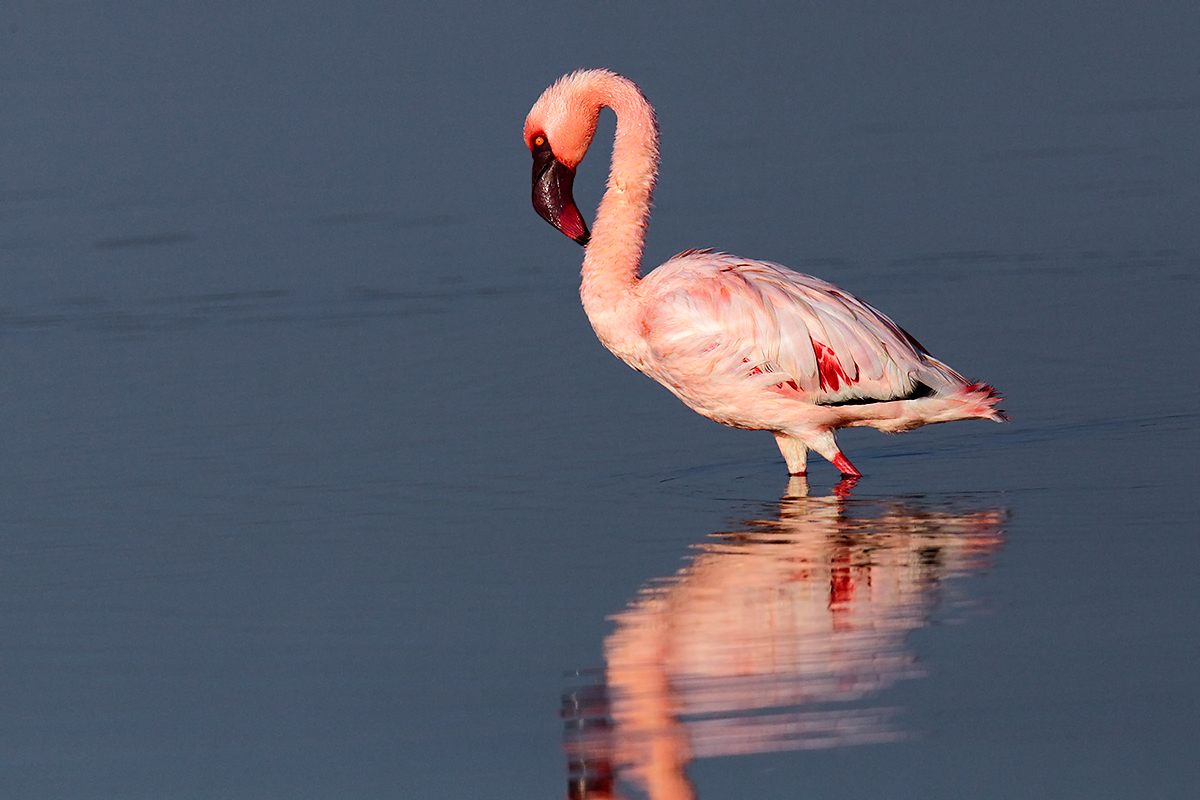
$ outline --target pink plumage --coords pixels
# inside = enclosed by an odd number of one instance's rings
[[[778,265],[705,250],[682,252],[642,278],[639,273],[650,201],[658,169],[658,133],[653,110],[634,83],[606,70],[585,70],[564,77],[544,92],[525,121],[525,139],[534,156],[533,192],[535,209],[556,227],[585,246],[580,298],[601,343],[632,367],[659,381],[696,412],[725,425],[773,432],[791,474],[805,474],[808,449],[817,451],[848,477],[860,475],[837,447],[832,431],[841,427],[868,426],[891,433],[934,423],[973,418],[1004,420],[996,406],[1001,397],[988,385],[970,382],[928,353],[917,341],[875,308],[828,283]],[[608,183],[590,235],[571,196],[574,173],[593,139],[599,114],[604,106],[614,108],[618,121]]]

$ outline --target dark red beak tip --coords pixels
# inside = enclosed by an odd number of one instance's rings
[[[567,236],[582,246],[586,246],[590,240],[590,234],[577,208],[572,201],[570,205],[562,209],[557,227]]]

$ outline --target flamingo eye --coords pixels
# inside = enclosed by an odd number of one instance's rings
[[[534,136],[532,142],[535,147],[543,147],[546,143],[546,138],[543,134],[539,134]]]

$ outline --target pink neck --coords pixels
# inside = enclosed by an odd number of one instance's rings
[[[615,75],[595,84],[589,101],[595,104],[596,111],[605,106],[612,107],[617,116],[617,127],[607,189],[599,206],[583,263],[581,292],[584,308],[602,340],[611,347],[615,343],[606,323],[616,315],[629,300],[638,280],[652,193],[658,166],[658,138],[653,109],[632,82]]]

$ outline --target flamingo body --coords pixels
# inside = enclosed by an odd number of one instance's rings
[[[526,119],[525,139],[534,155],[534,206],[549,222],[586,247],[580,292],[584,308],[601,342],[632,367],[659,381],[696,412],[728,426],[772,431],[792,474],[805,474],[808,449],[814,449],[847,476],[860,475],[838,448],[832,432],[840,427],[869,426],[891,433],[934,423],[969,418],[1005,419],[996,406],[1000,397],[990,386],[970,382],[928,353],[915,339],[876,309],[825,281],[773,264],[705,250],[682,252],[642,278],[638,274],[657,166],[657,131],[652,108],[632,82],[606,70],[587,70],[567,75],[544,92]],[[590,235],[570,195],[575,169],[590,145],[601,108],[613,107],[619,120],[607,188]]]

